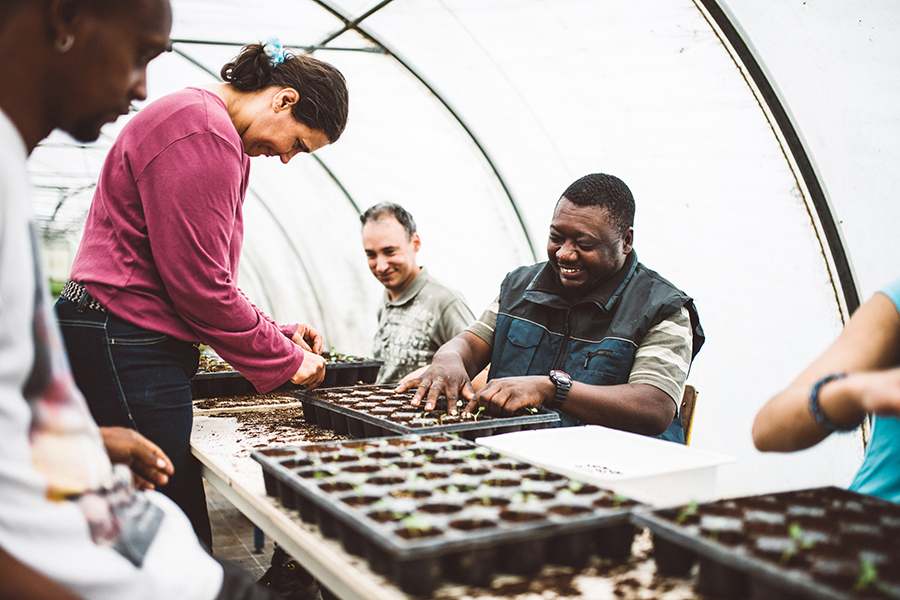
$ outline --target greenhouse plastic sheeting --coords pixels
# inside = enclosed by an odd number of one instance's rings
[[[476,315],[496,296],[503,276],[514,267],[544,259],[548,225],[555,203],[568,184],[588,172],[617,174],[631,187],[636,199],[635,248],[641,260],[695,297],[708,338],[688,380],[700,390],[692,446],[738,457],[719,473],[720,492],[727,495],[848,482],[864,451],[859,435],[840,436],[796,456],[762,455],[753,449],[749,426],[762,403],[784,386],[838,334],[857,296],[862,302],[893,276],[897,245],[890,231],[900,220],[900,203],[890,200],[893,167],[900,155],[894,101],[900,77],[900,8],[870,2],[742,0],[706,4],[723,13],[753,57],[792,124],[799,144],[793,146],[746,63],[705,4],[682,0],[607,1],[587,0],[394,0],[390,2],[174,0],[173,51],[150,63],[150,100],[188,85],[209,84],[242,44],[278,36],[284,44],[336,65],[347,77],[352,105],[347,130],[337,143],[283,166],[277,159],[255,158],[245,207],[246,235],[239,283],[253,301],[279,321],[306,321],[323,331],[327,344],[343,352],[369,354],[382,287],[369,273],[360,239],[359,212],[380,201],[396,201],[414,213],[423,242],[418,261],[440,280],[464,293]],[[56,133],[34,152],[30,166],[38,192],[37,212],[52,276],[66,279],[103,156],[126,119],[107,127],[99,143],[83,147]],[[842,280],[835,256],[843,252],[852,272]],[[812,166],[811,175],[798,168],[798,147]],[[835,221],[835,237],[826,239],[822,217]],[[810,186],[821,188],[826,204],[814,204]]]

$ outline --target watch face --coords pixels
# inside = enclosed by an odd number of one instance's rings
[[[572,380],[568,374],[562,371],[554,370],[550,372],[550,376],[554,383],[559,384],[566,385],[570,385]]]

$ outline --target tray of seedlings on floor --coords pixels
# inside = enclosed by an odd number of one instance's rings
[[[766,599],[777,600],[791,598],[842,600],[865,598],[900,598],[900,504],[832,487],[821,488],[756,496],[659,510],[642,509],[632,514],[632,522],[652,530],[657,571],[665,575],[687,576],[696,561],[700,563],[696,591],[709,597]]]
[[[413,594],[429,594],[443,577],[469,585],[488,585],[497,571],[530,575],[549,563],[582,567],[592,554],[621,559],[630,555],[635,529],[628,517],[636,503],[608,491],[504,456],[453,435],[433,434],[326,442],[293,447],[274,447],[254,451],[251,456],[262,465],[267,494],[278,497],[286,508],[297,509],[303,522],[316,523],[325,537],[339,538],[347,552],[367,558],[372,569],[394,579],[403,591]]]
[[[259,393],[251,382],[219,357],[208,355],[201,355],[197,374],[190,380],[193,399],[254,395]],[[325,352],[321,355],[326,359],[325,377],[320,387],[350,386],[359,383],[373,383],[376,379],[383,361],[332,352]],[[288,382],[278,388],[278,390],[288,390],[303,389],[299,386]]]
[[[532,409],[521,414],[501,417],[492,417],[483,412],[472,414],[462,412],[464,401],[458,401],[458,415],[447,414],[446,400],[442,395],[433,411],[424,412],[424,405],[414,408],[410,403],[416,390],[394,393],[395,385],[374,385],[295,392],[295,396],[302,402],[305,417],[308,422],[353,438],[364,438],[403,434],[454,433],[467,439],[530,429],[539,429],[555,425],[560,419],[556,412],[539,409]]]

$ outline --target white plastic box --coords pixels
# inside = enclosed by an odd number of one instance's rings
[[[679,444],[595,425],[576,427],[562,427],[511,433],[494,436],[477,438],[476,443],[514,458],[567,475],[580,481],[593,483],[633,499],[656,506],[678,506],[694,501],[701,502],[715,500],[717,469],[719,465],[735,461],[733,457],[695,449]]]

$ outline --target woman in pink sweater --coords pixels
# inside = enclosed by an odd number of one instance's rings
[[[179,91],[145,106],[123,129],[105,160],[69,281],[56,307],[77,383],[84,393],[99,425],[133,427],[164,449],[174,463],[175,475],[160,490],[178,503],[190,518],[199,537],[211,547],[211,536],[199,466],[189,453],[193,406],[189,383],[198,366],[198,343],[208,344],[264,393],[288,381],[314,388],[324,378],[323,339],[308,325],[278,324],[254,306],[236,285],[243,234],[242,208],[248,183],[251,156],[278,156],[284,164],[299,153],[311,153],[341,137],[348,115],[348,95],[344,78],[333,66],[315,59],[286,52],[276,43],[247,45],[221,72],[224,83]]]

